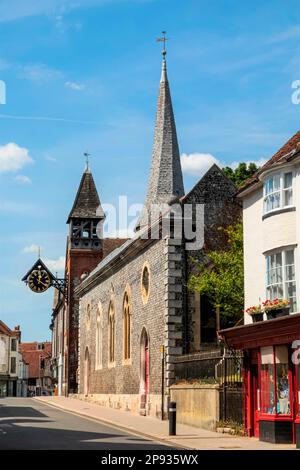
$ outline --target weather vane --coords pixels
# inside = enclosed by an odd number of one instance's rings
[[[84,155],[86,159],[86,164],[88,170],[89,167],[89,157],[91,156],[90,152],[89,154],[87,150],[84,154]]]
[[[168,38],[166,38],[166,31],[162,31],[163,37],[157,38],[157,42],[163,42],[163,46],[162,55],[165,56],[166,54],[166,40],[167,42]]]

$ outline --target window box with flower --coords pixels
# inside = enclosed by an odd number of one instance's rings
[[[251,316],[253,323],[263,321],[263,315],[264,313],[261,305],[256,305],[258,306],[253,306],[246,309],[245,312]]]
[[[289,300],[285,299],[279,299],[277,298],[273,300],[266,300],[263,304],[264,311],[266,312],[267,318],[268,320],[272,319],[289,315],[290,308],[290,304]]]

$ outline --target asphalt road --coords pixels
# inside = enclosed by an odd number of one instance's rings
[[[101,423],[60,410],[29,398],[0,398],[0,450],[57,450],[61,449],[76,450],[148,450],[171,449],[162,444],[137,436],[133,435]]]

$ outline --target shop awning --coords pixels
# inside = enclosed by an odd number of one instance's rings
[[[218,331],[218,336],[230,347],[234,349],[238,349],[242,350],[256,348],[264,346],[290,343],[296,340],[300,340],[300,313],[297,313],[287,316],[255,323],[222,330]]]

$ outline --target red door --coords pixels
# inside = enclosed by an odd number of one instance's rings
[[[145,395],[148,395],[149,393],[149,353],[148,340],[147,343],[145,345]]]

